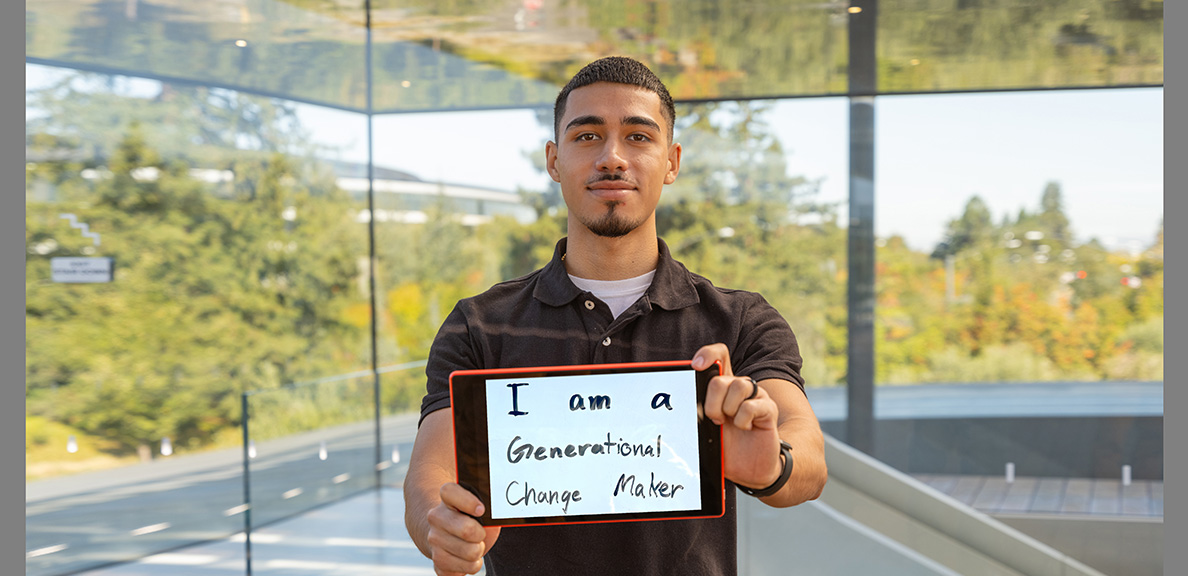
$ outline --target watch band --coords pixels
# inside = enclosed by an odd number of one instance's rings
[[[780,475],[773,484],[765,488],[759,489],[755,489],[736,484],[739,490],[751,496],[759,498],[766,497],[775,494],[787,483],[793,469],[792,446],[782,439],[780,442],[780,454],[783,459],[783,466]]]

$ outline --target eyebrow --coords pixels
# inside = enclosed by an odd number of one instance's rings
[[[622,124],[635,125],[640,125],[650,127],[657,131],[661,130],[660,126],[650,118],[639,116],[629,116],[622,119]]]
[[[565,128],[566,131],[576,126],[593,125],[605,125],[606,123],[602,117],[593,115],[588,115],[575,118],[568,123]]]
[[[600,116],[592,115],[588,115],[575,118],[568,123],[565,128],[566,131],[576,126],[581,126],[594,125],[601,126],[606,124],[605,119]],[[639,125],[649,127],[660,132],[661,128],[656,122],[649,118],[641,116],[626,116],[620,121],[626,125]]]

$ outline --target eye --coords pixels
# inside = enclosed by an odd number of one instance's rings
[[[580,142],[596,140],[598,137],[595,133],[588,132],[578,134],[574,137],[574,141]]]
[[[646,134],[640,133],[635,133],[628,136],[628,140],[636,142],[646,142],[651,141],[651,137]]]

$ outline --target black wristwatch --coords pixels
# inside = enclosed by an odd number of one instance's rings
[[[783,466],[780,475],[772,485],[762,489],[754,489],[736,484],[739,490],[746,494],[759,498],[770,496],[778,492],[787,483],[793,469],[792,446],[782,439],[780,442],[780,453],[783,460]]]

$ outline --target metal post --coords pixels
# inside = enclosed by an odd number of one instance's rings
[[[241,416],[243,439],[243,484],[245,548],[245,567],[247,576],[252,576],[251,524],[250,464],[250,455],[249,448],[250,444],[249,423],[249,397],[248,393],[241,393]]]
[[[371,0],[364,0],[366,30],[365,57],[367,131],[367,159],[368,197],[369,271],[371,369],[373,381],[373,391],[375,435],[375,484],[377,489],[381,486],[382,470],[379,465],[382,460],[381,402],[380,377],[378,370],[378,346],[376,278],[377,258],[376,252],[373,138],[373,91]]]
[[[877,92],[877,77],[875,37],[877,17],[877,0],[858,0],[851,3],[848,20],[849,44],[849,92],[850,98],[849,125],[849,218],[847,256],[848,267],[847,290],[848,329],[847,362],[847,443],[868,454],[873,453],[874,339],[875,272],[874,203],[874,96]]]

